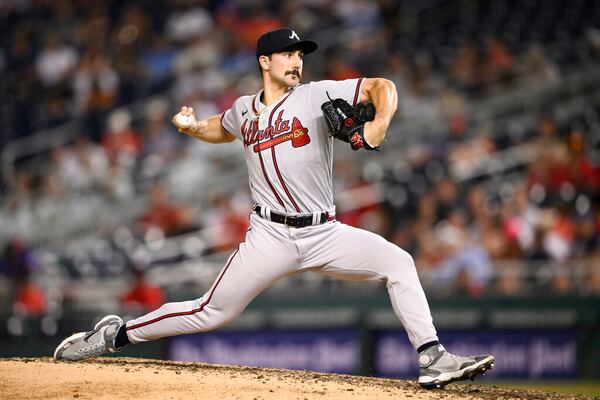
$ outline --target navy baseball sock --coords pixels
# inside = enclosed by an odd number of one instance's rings
[[[126,326],[124,323],[119,329],[115,339],[115,346],[118,350],[119,349],[131,343],[128,338],[126,331]]]
[[[432,341],[424,344],[420,346],[417,350],[418,353],[420,353],[425,350],[431,347],[439,344],[439,341],[435,340],[437,341]]]

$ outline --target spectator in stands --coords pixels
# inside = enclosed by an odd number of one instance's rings
[[[176,155],[179,137],[168,122],[167,114],[169,106],[166,100],[161,98],[150,101],[146,107],[147,115],[144,131],[145,137],[141,156],[142,160],[141,173],[142,177],[153,177],[157,175],[169,165]]]
[[[247,48],[253,48],[260,35],[265,32],[281,27],[282,23],[277,14],[270,12],[266,4],[259,2],[247,3],[245,7],[241,7],[240,13],[242,16],[234,27],[234,35],[241,38],[243,45]]]
[[[517,242],[521,252],[527,256],[536,257],[541,256],[536,247],[536,230],[540,217],[540,209],[533,203],[529,201],[527,188],[524,184],[516,189],[512,197],[506,200],[502,207],[501,218],[502,216],[502,228],[505,236],[508,241],[515,241]]]
[[[558,68],[546,55],[542,46],[538,43],[533,43],[529,45],[524,54],[524,59],[521,64],[520,69],[520,75],[528,80],[537,80],[541,82],[549,81],[558,79],[560,76]]]
[[[575,236],[575,227],[573,222],[570,217],[568,205],[563,204],[559,207],[547,209],[547,220],[544,222],[548,225],[548,230],[544,238],[543,244],[546,252],[556,261],[565,261],[571,257],[573,246],[573,240]]]
[[[234,208],[228,196],[218,191],[212,194],[211,205],[208,212],[203,213],[203,217],[204,237],[208,244],[207,254],[217,253],[231,250],[236,248],[239,243],[243,241],[249,224],[247,212],[243,212]]]
[[[42,289],[31,280],[30,276],[15,279],[15,293],[12,308],[14,314],[25,316],[40,316],[45,314],[47,307],[46,297]]]
[[[525,250],[524,255],[526,259],[535,262],[547,262],[551,260],[551,256],[546,250],[544,243],[544,239],[547,233],[541,226],[536,226],[538,227],[534,227],[533,235],[531,243]]]
[[[28,172],[21,170],[17,170],[15,173],[13,186],[4,200],[3,205],[11,214],[16,215],[33,207],[34,195],[31,181],[32,177]]]
[[[474,229],[481,234],[487,231],[494,226],[493,215],[490,205],[490,200],[482,184],[473,184],[468,189],[466,202],[466,206],[469,211],[470,222]]]
[[[45,105],[43,114],[40,118],[44,120],[44,125],[48,127],[52,127],[64,124],[70,121],[72,117],[68,109],[67,101],[66,97],[60,95],[56,95],[58,96],[53,96],[48,99]]]
[[[486,46],[487,57],[483,66],[482,76],[485,80],[485,84],[506,83],[513,79],[515,75],[515,60],[503,42],[497,35],[488,39]]]
[[[561,140],[556,122],[550,115],[543,115],[538,122],[538,132],[534,140],[534,158],[532,162],[528,167],[528,178],[530,186],[539,184],[553,197],[557,196],[563,184],[569,184],[569,167],[571,159],[571,154],[565,142]]]
[[[25,239],[18,237],[13,237],[8,242],[3,249],[0,265],[0,270],[3,274],[12,279],[23,279],[27,277],[38,268],[38,262],[34,253],[29,247]]]
[[[476,48],[473,43],[467,39],[460,44],[453,62],[450,68],[450,76],[453,83],[458,89],[471,93],[477,93],[481,87],[481,78],[478,66],[480,62]]]
[[[573,274],[569,267],[564,265],[554,268],[551,279],[550,286],[550,290],[556,295],[567,295],[571,293],[573,289]]]
[[[575,237],[573,241],[572,259],[583,259],[592,255],[596,249],[600,247],[600,217],[597,212],[589,211],[583,215],[579,216],[574,220],[575,228]]]
[[[94,49],[89,49],[82,57],[80,63],[75,72],[73,78],[73,85],[75,109],[79,115],[85,115],[92,113],[105,111],[115,106],[118,99],[119,81],[119,77],[107,56],[99,51]]]
[[[412,226],[415,231],[415,235],[417,244],[417,251],[416,256],[419,266],[428,267],[433,268],[440,264],[444,257],[442,250],[442,245],[439,239],[435,234],[433,228],[437,221],[436,217],[437,199],[433,193],[429,191],[419,198],[417,207],[415,220]]]
[[[31,279],[32,274],[38,269],[39,265],[38,261],[33,251],[24,239],[17,237],[10,240],[3,250],[2,256],[0,259],[0,272],[5,275],[11,280],[14,291],[12,307],[14,312],[20,315],[40,315],[44,313],[46,309],[46,305],[45,296],[43,292]]]
[[[188,231],[196,227],[192,217],[191,208],[185,204],[172,201],[163,185],[160,182],[154,185],[150,191],[148,204],[145,209],[139,217],[137,221],[138,228],[143,234],[152,228],[159,229],[165,237],[171,236]]]
[[[78,67],[75,72],[72,80],[74,103],[76,115],[84,116],[86,118],[87,128],[91,133],[93,138],[97,140],[100,138],[102,120],[112,107],[116,105],[119,98],[119,87],[120,79],[117,72],[113,67],[108,57],[99,50],[91,49],[84,54]]]
[[[336,16],[342,23],[345,27],[361,34],[372,33],[371,30],[380,25],[381,21],[379,2],[373,2],[366,0],[351,0],[349,1],[333,3],[333,10]]]
[[[61,180],[61,184],[67,186],[70,190],[79,191],[89,191],[100,188],[105,180],[108,170],[108,159],[103,149],[91,141],[86,134],[80,134],[76,138],[73,146],[65,148],[58,147],[53,150],[53,157],[55,164],[57,177]]]
[[[184,43],[189,40],[199,35],[205,34],[211,31],[213,27],[213,22],[211,14],[202,6],[196,5],[192,2],[179,2],[175,7],[168,17],[166,23],[166,34],[170,39],[180,43]]]
[[[449,148],[448,157],[449,162],[461,162],[483,157],[496,151],[496,145],[490,133],[483,128],[482,128],[475,132],[470,132],[472,135],[453,135],[454,141]]]
[[[434,191],[436,199],[436,209],[435,214],[437,222],[448,218],[451,211],[458,208],[463,209],[465,208],[463,203],[465,199],[460,195],[461,191],[457,182],[451,178],[447,176],[435,183],[434,187]]]
[[[478,232],[469,232],[467,224],[469,220],[465,209],[455,208],[449,212],[447,220],[440,221],[436,226],[435,234],[441,245],[442,253],[446,258],[437,266],[434,275],[434,281],[438,284],[448,286],[455,286],[469,295],[476,297],[483,294],[488,283],[493,275],[493,268],[487,251],[479,242]]]
[[[381,201],[373,184],[364,179],[361,172],[355,162],[350,158],[338,157],[335,162],[336,166],[335,168],[338,178],[334,184],[336,195],[337,219],[347,224],[354,226],[368,226],[378,232],[382,233],[386,231],[388,227],[387,218],[382,215],[381,205]]]
[[[133,180],[133,175],[128,167],[123,165],[118,159],[113,157],[114,158],[107,158],[109,163],[105,181],[103,183],[103,191],[107,194],[109,199],[119,202],[124,201],[131,200],[135,193],[135,186]]]
[[[498,294],[506,296],[515,296],[520,291],[521,291],[524,285],[524,276],[525,272],[518,263],[507,263],[501,265],[501,267],[497,269],[497,277],[495,283],[495,287],[490,288],[496,290]]]
[[[64,38],[71,38],[74,34],[74,29],[77,24],[79,16],[75,12],[75,7],[72,1],[68,0],[64,0],[62,1],[54,1],[48,4],[49,9],[48,11],[50,15],[47,15],[47,25],[44,26],[54,33],[55,33]]]
[[[204,70],[214,68],[220,62],[221,51],[218,47],[219,43],[216,36],[207,34],[199,35],[189,42],[187,46],[177,53],[173,61],[173,67],[177,74],[181,75],[196,71]]]
[[[569,181],[574,187],[577,193],[593,196],[600,194],[600,165],[596,164],[588,157],[584,134],[581,129],[576,128],[571,130],[567,137],[567,145],[570,155],[570,162],[567,167],[568,169]]]
[[[409,77],[411,72],[409,63],[405,54],[404,54],[398,49],[389,52],[384,64],[380,67],[384,70],[379,74],[395,82],[398,92],[405,92],[410,78]]]
[[[117,159],[122,165],[132,166],[142,149],[143,143],[140,135],[137,130],[132,127],[132,119],[130,111],[120,109],[111,113],[108,119],[108,130],[104,134],[102,140],[102,146],[110,159]]]
[[[218,114],[220,110],[213,100],[201,89],[199,89],[189,96],[185,104],[190,104],[193,106],[195,115],[199,116],[196,118],[205,118],[209,116]]]
[[[174,60],[177,53],[166,37],[160,35],[156,35],[150,42],[150,46],[145,51],[142,56],[148,82],[150,86],[150,92],[153,93],[166,90],[173,71]]]
[[[120,45],[145,47],[150,45],[151,34],[152,30],[152,22],[149,15],[148,15],[145,7],[140,4],[135,2],[123,4],[124,9],[122,13],[119,21],[115,28],[117,40]]]
[[[348,79],[359,78],[363,75],[356,69],[344,58],[344,54],[341,54],[337,52],[330,52],[328,56],[327,61],[328,71],[326,75],[326,79],[337,80],[343,80]]]
[[[114,67],[119,78],[119,94],[118,105],[123,105],[128,104],[141,97],[147,94],[148,83],[142,78],[145,74],[141,59],[138,56],[138,51],[134,42],[125,41],[120,43],[118,47],[114,50],[112,57],[114,63]]]
[[[143,267],[137,266],[132,269],[132,275],[134,280],[132,286],[122,295],[121,300],[122,306],[129,312],[137,312],[141,311],[146,312],[157,308],[164,304],[165,297],[162,289],[158,286],[154,284],[147,279],[147,270]]]
[[[56,34],[50,33],[47,37],[43,48],[36,60],[36,70],[39,78],[44,85],[49,88],[55,87],[65,81],[76,65],[79,57],[75,49],[71,46],[63,42]]]

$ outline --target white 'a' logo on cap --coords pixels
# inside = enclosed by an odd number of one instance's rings
[[[296,33],[296,32],[292,30],[291,32],[293,33],[289,36],[290,39],[294,39],[295,38],[296,40],[300,40],[300,39]]]

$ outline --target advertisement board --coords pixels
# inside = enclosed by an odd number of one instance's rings
[[[577,347],[575,331],[526,330],[522,331],[468,330],[470,331],[443,331],[438,334],[446,349],[456,354],[492,354],[497,358],[494,367],[487,375],[500,378],[571,378],[577,375]],[[410,344],[404,331],[394,330],[376,331],[375,338],[374,370],[378,376],[395,377],[415,377],[419,374],[416,362],[416,352]]]
[[[168,349],[169,358],[173,360],[186,361],[198,361],[216,364],[239,365],[343,373],[353,373],[357,370],[360,360],[358,337],[353,330],[322,330],[267,330],[240,332],[225,331],[175,337],[170,339]]]

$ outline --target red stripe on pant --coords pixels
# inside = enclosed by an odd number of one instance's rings
[[[196,313],[201,312],[204,308],[210,301],[214,292],[221,281],[223,277],[230,265],[233,260],[239,251],[239,247],[234,253],[216,282],[207,300],[203,303],[196,309],[189,311],[167,314],[139,324],[126,327],[127,332],[128,331],[150,325],[150,324],[155,323],[168,318],[183,316],[192,315]]]

